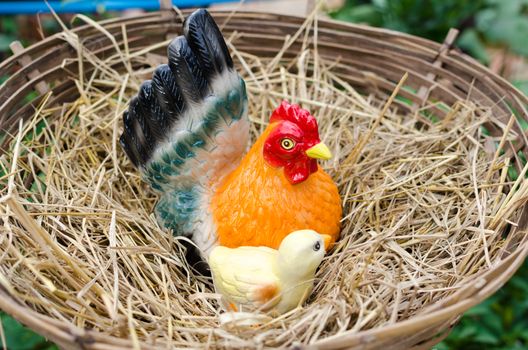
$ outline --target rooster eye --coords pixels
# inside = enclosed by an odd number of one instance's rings
[[[295,146],[295,142],[292,140],[288,138],[285,138],[281,140],[281,147],[286,150],[290,150]]]
[[[313,245],[313,250],[316,251],[318,251],[321,247],[321,246],[320,242],[316,242],[314,246]]]

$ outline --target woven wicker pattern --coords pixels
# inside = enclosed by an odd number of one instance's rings
[[[405,72],[409,74],[406,84],[413,89],[401,89],[399,95],[413,101],[412,106],[395,99],[394,104],[407,113],[412,113],[425,106],[438,117],[445,117],[446,109],[438,107],[441,103],[450,106],[459,100],[468,99],[484,109],[491,109],[502,125],[492,124],[485,126],[494,135],[500,137],[512,114],[528,121],[528,99],[506,81],[451,46],[457,33],[451,32],[442,45],[423,39],[390,31],[327,21],[318,21],[318,51],[321,57],[337,61],[334,70],[338,76],[362,93],[376,95],[381,100],[387,100]],[[345,333],[318,341],[317,346],[322,349],[339,348],[371,349],[384,347],[402,349],[427,349],[445,337],[454,323],[464,311],[477,304],[501,287],[514,273],[528,254],[525,230],[528,224],[528,210],[524,207],[515,235],[500,263],[447,298],[431,306],[420,315],[388,326],[354,333]],[[0,65],[0,77],[8,77],[0,88],[0,129],[11,134],[15,133],[19,120],[29,118],[43,96],[43,81],[53,93],[47,105],[57,105],[78,98],[78,91],[72,78],[78,74],[77,52],[57,34],[14,55]],[[226,37],[235,36],[237,49],[263,57],[274,57],[284,44],[286,38],[297,40],[283,53],[286,57],[298,54],[302,39],[293,37],[304,22],[303,18],[257,13],[220,13],[212,13],[219,24],[225,23],[222,30]],[[70,324],[42,315],[14,301],[0,282],[0,308],[65,348],[117,349],[131,347],[131,341],[88,330],[82,330]],[[140,17],[115,19],[101,22],[102,26],[121,43],[125,27],[129,47],[137,49],[156,42],[162,42],[178,33],[181,23],[180,17],[171,12],[155,12]],[[73,30],[88,48],[100,57],[114,53],[115,45],[109,38],[89,25]],[[517,124],[513,126],[520,136],[516,142],[509,143],[508,154],[517,168],[521,169],[522,165],[514,156],[519,150],[527,151],[528,143],[525,135]],[[1,141],[3,150],[11,140],[9,136]],[[89,74],[94,67],[84,66],[84,74]],[[39,96],[29,101],[27,96],[35,92]],[[159,54],[166,48],[160,45]],[[423,123],[431,123],[425,117]]]

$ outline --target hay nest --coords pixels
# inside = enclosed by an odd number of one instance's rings
[[[274,54],[260,55],[237,44],[245,39],[243,30],[230,35],[229,44],[235,63],[247,83],[252,140],[263,130],[273,109],[284,99],[299,103],[318,118],[321,136],[336,156],[323,165],[338,184],[344,207],[341,239],[317,272],[314,292],[306,304],[279,317],[264,317],[260,326],[246,328],[219,322],[219,296],[214,293],[211,280],[193,275],[182,258],[181,243],[158,226],[151,212],[157,198],[139,176],[118,145],[122,113],[144,79],[148,78],[163,58],[159,53],[170,39],[129,49],[125,27],[111,33],[92,21],[85,30],[111,41],[112,51],[102,56],[77,33],[67,30],[55,37],[75,50],[77,71],[74,75],[74,98],[62,103],[53,102],[53,93],[44,94],[25,123],[11,123],[1,160],[1,205],[3,223],[0,238],[0,307],[63,346],[105,349],[126,347],[195,348],[209,346],[214,348],[281,347],[309,344],[325,347],[379,346],[386,343],[403,349],[428,339],[425,347],[437,342],[461,312],[483,299],[506,281],[526,255],[524,222],[519,219],[528,195],[527,168],[517,153],[520,134],[516,117],[496,114],[495,105],[485,106],[469,95],[452,103],[426,97],[423,107],[407,97],[421,94],[400,74],[386,93],[375,73],[366,73],[363,87],[343,77],[344,62],[319,53],[318,26],[324,25],[313,14],[289,36],[283,37],[282,45],[268,46]],[[219,14],[219,24],[228,25],[234,14]],[[171,25],[179,29],[179,16],[169,15]]]

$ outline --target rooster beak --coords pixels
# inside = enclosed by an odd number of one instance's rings
[[[332,239],[333,238],[329,235],[325,234],[321,234],[324,243],[325,251],[328,252]]]
[[[322,142],[321,142],[306,150],[306,155],[311,158],[318,159],[326,160],[331,159],[332,155],[330,151],[326,145]]]

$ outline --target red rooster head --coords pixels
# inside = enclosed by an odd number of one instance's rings
[[[306,110],[301,108],[297,105],[283,101],[279,107],[272,114],[270,120],[270,126],[272,130],[268,135],[264,143],[263,152],[264,158],[268,164],[274,167],[283,167],[286,178],[293,184],[297,184],[306,180],[310,174],[318,170],[317,159],[330,159],[332,155],[330,151],[326,145],[320,141],[317,122],[315,118]]]

